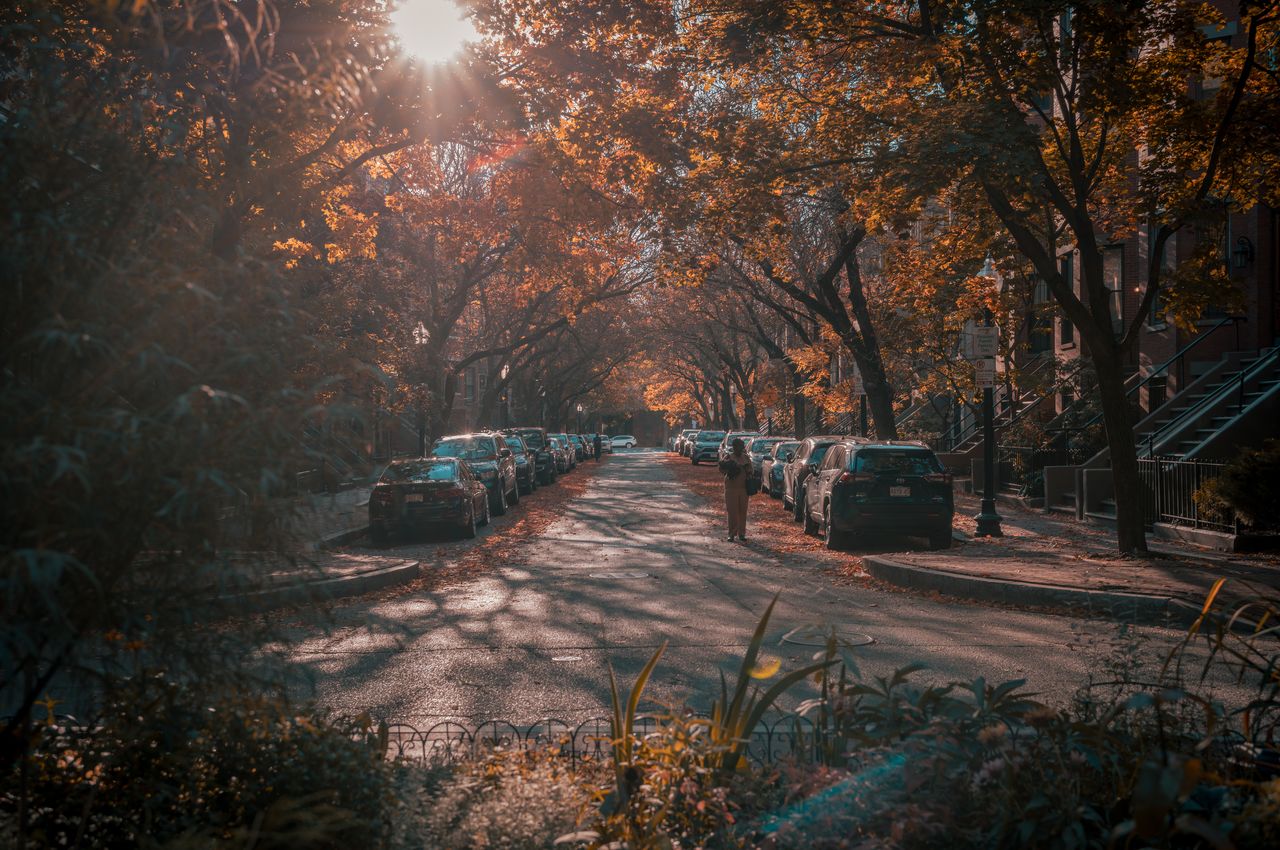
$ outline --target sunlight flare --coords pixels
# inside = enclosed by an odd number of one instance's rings
[[[395,35],[406,53],[427,63],[447,62],[457,57],[468,43],[477,39],[478,35],[472,24],[452,0],[401,0],[390,15]]]

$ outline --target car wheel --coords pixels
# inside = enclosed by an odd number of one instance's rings
[[[474,504],[469,512],[467,520],[462,529],[462,535],[464,539],[474,539],[477,535],[477,523]]]
[[[511,492],[511,496],[508,503],[513,506],[518,505],[520,497],[520,489],[517,481],[513,487]]]
[[[940,529],[930,534],[929,539],[930,548],[936,550],[947,549],[951,548],[953,540],[951,530],[949,527],[945,529]]]
[[[820,530],[819,525],[812,517],[806,503],[801,503],[802,518],[805,534],[810,535],[816,535]]]
[[[795,494],[793,501],[793,520],[797,522],[802,522],[805,518],[805,504],[806,494],[804,489],[799,489]]]
[[[507,510],[507,504],[506,491],[499,486],[498,497],[490,506],[490,514],[497,516],[504,516]]]
[[[824,514],[824,531],[825,545],[828,550],[839,550],[844,548],[846,535],[842,532],[836,531],[833,526],[831,516],[830,503],[825,507]]]

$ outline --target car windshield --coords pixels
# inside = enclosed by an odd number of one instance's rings
[[[780,457],[785,451],[795,451],[799,445],[799,441],[786,441],[778,444],[774,451],[774,457]]]
[[[943,471],[941,465],[933,453],[925,451],[901,450],[864,450],[855,454],[853,471],[874,473],[904,475],[924,475]]]
[[[459,458],[465,460],[487,460],[496,458],[497,452],[493,439],[486,437],[462,437],[442,440],[435,445],[432,453],[437,456]]]
[[[525,447],[520,438],[508,436],[503,439],[507,447],[511,449],[514,454],[519,454],[521,455],[526,453]]]
[[[757,438],[751,441],[749,449],[752,454],[761,455],[768,454],[773,447],[782,441]]]
[[[726,435],[725,432],[719,432],[703,431],[698,436],[698,442],[719,442],[723,440]]]
[[[416,483],[430,481],[451,481],[456,479],[458,474],[456,461],[446,459],[436,460],[427,460],[392,463],[384,472],[379,481],[385,483]]]

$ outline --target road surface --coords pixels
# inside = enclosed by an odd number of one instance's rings
[[[370,712],[374,718],[420,725],[451,718],[472,725],[492,717],[527,725],[549,717],[572,722],[603,714],[609,704],[608,665],[612,664],[625,688],[661,643],[668,646],[647,693],[655,705],[706,707],[718,690],[722,670],[731,678],[756,623],[776,593],[779,599],[768,629],[768,651],[782,658],[784,671],[807,661],[817,649],[781,640],[795,628],[836,626],[855,640],[864,635],[872,642],[850,650],[864,676],[884,675],[909,662],[926,661],[929,681],[985,677],[988,682],[1025,678],[1029,688],[1060,704],[1091,677],[1109,677],[1105,660],[1114,646],[1138,646],[1138,656],[1152,664],[1181,634],[1156,628],[1131,629],[1122,637],[1116,624],[949,602],[837,584],[810,564],[780,561],[753,544],[726,543],[712,524],[694,514],[700,498],[679,484],[654,451],[617,452],[596,474],[582,496],[568,503],[563,517],[525,547],[517,563],[497,564],[483,576],[433,593],[400,593],[375,601],[361,599],[337,605],[333,628],[323,635],[298,625],[283,659],[304,677],[295,690],[343,714]],[[417,543],[387,550],[387,554],[413,558]],[[802,688],[785,701],[790,707],[807,694]]]

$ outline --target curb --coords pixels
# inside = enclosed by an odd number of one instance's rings
[[[875,556],[863,556],[866,571],[875,578],[906,588],[935,591],[947,595],[985,602],[1064,608],[1072,613],[1100,616],[1121,621],[1149,625],[1186,628],[1201,614],[1199,608],[1177,598],[1128,592],[1088,590],[1074,587],[1042,584],[964,575],[902,563]]]
[[[218,602],[239,607],[246,607],[255,611],[263,611],[294,604],[310,602],[322,602],[339,598],[360,595],[367,592],[410,581],[420,575],[421,561],[399,561],[388,567],[360,574],[262,589],[242,594],[219,596]]]
[[[338,532],[327,535],[321,538],[319,542],[319,548],[330,548],[348,544],[368,535],[370,527],[366,524],[361,526]]]

